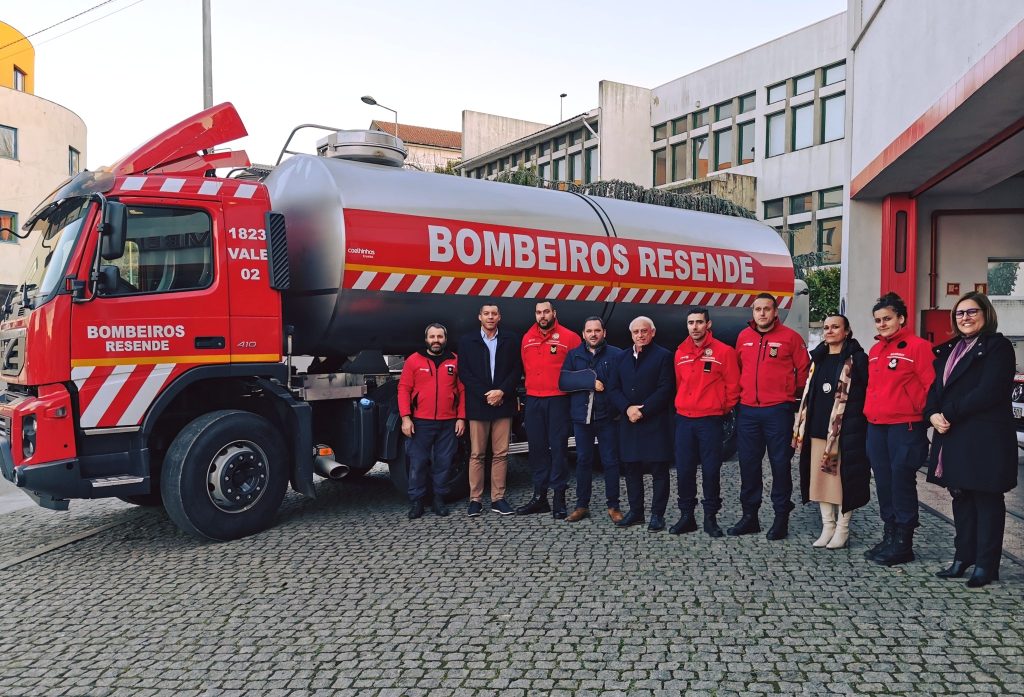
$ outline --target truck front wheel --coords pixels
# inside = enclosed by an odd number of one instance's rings
[[[161,492],[165,508],[171,520],[183,530],[197,537],[221,541],[237,539],[264,530],[272,523],[286,491],[288,476],[286,448],[278,430],[264,418],[246,411],[222,410],[203,415],[190,422],[173,440],[165,457],[161,480]]]

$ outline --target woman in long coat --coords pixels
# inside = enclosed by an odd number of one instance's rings
[[[822,533],[812,546],[839,549],[847,545],[852,511],[865,505],[870,497],[870,466],[866,451],[867,422],[863,413],[867,383],[867,355],[852,334],[848,319],[842,315],[829,315],[824,322],[823,342],[811,351],[812,366],[795,424],[793,447],[800,449],[800,482],[803,502],[819,501],[823,524]]]
[[[1017,450],[1010,395],[1015,366],[1015,358],[1011,342],[997,331],[997,317],[991,302],[984,294],[972,291],[960,297],[950,315],[957,337],[936,348],[935,379],[928,394],[925,415],[935,430],[929,460],[929,480],[948,488],[951,493],[956,534],[954,560],[950,567],[936,573],[942,578],[959,578],[972,564],[975,570],[966,585],[977,588],[998,579],[1005,519],[1004,493],[1014,488],[1017,482]]]

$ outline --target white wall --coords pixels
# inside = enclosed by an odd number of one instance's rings
[[[0,124],[18,129],[18,160],[0,159],[0,210],[13,211],[19,214],[18,226],[23,225],[37,205],[68,176],[68,164],[69,146],[81,152],[80,161],[83,167],[86,160],[86,128],[82,119],[64,107],[34,95],[0,87]],[[0,243],[0,284],[13,285],[20,279],[24,265],[35,242],[35,238],[11,243]]]
[[[602,180],[619,179],[650,187],[652,167],[649,147],[651,140],[650,113],[652,94],[650,89],[603,80],[599,84],[599,98],[600,120],[599,124],[600,152],[600,170]]]
[[[511,142],[545,129],[548,125],[474,111],[464,110],[462,120],[463,147],[462,152],[462,160],[467,160]]]

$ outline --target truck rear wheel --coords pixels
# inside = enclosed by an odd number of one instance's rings
[[[197,537],[221,541],[236,539],[262,531],[271,525],[285,494],[288,479],[286,447],[278,430],[264,418],[246,411],[222,410],[203,415],[190,422],[173,440],[165,458],[161,481],[161,492],[168,515],[181,529]]]

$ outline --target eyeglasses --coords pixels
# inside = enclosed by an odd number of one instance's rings
[[[969,308],[971,309],[959,310],[955,310],[954,315],[957,319],[961,319],[965,317],[974,317],[980,312],[980,308]]]

